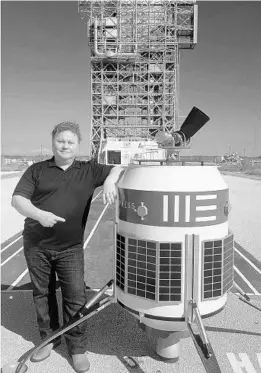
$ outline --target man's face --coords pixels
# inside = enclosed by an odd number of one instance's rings
[[[56,134],[52,142],[52,148],[54,156],[57,158],[57,157],[62,160],[74,159],[77,156],[79,152],[79,141],[77,135],[70,131],[71,130],[67,130]]]

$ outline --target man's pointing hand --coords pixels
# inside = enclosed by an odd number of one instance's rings
[[[39,214],[38,220],[42,226],[47,227],[52,227],[58,222],[65,222],[65,219],[54,214],[50,212],[45,211],[41,211]]]

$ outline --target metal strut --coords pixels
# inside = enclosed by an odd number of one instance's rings
[[[27,371],[27,367],[25,363],[37,352],[55,339],[63,334],[67,331],[80,324],[86,320],[99,312],[105,308],[109,305],[115,302],[115,298],[114,294],[105,298],[101,300],[100,299],[105,292],[110,288],[114,281],[112,278],[105,286],[99,290],[99,292],[84,305],[75,315],[69,322],[65,324],[61,327],[56,330],[50,335],[43,340],[40,345],[36,347],[27,354],[17,367],[14,373],[22,373]]]
[[[194,300],[191,300],[189,306],[191,309],[192,319],[187,321],[187,326],[191,337],[201,360],[207,373],[222,373],[218,363],[214,352],[210,342],[208,338],[196,303]],[[199,331],[197,334],[193,329],[193,316],[195,316],[195,323]]]
[[[252,303],[250,297],[237,285],[234,281],[234,286],[237,290],[241,296],[239,296],[236,294],[240,300],[246,303],[250,306],[260,311],[261,311],[261,308]]]
[[[196,257],[195,246],[198,245],[198,241],[196,235],[193,234],[192,237],[187,236],[186,243],[186,281],[185,304],[185,318],[187,325],[188,330],[200,358],[202,362],[207,373],[222,373],[218,363],[214,352],[205,330],[195,298],[197,293],[196,290],[197,284],[195,284],[195,279],[197,275],[196,264],[197,260]],[[198,331],[197,333],[193,328],[194,324],[197,327]]]

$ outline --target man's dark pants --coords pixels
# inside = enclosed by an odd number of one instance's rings
[[[66,324],[86,302],[86,297],[84,277],[84,256],[83,247],[78,245],[68,248],[63,251],[55,251],[55,249],[44,249],[34,245],[28,240],[24,238],[24,252],[33,288],[33,297],[37,316],[37,320],[41,337],[44,338],[59,327],[58,306],[56,296],[56,277],[55,273],[57,273],[61,288],[63,303],[63,320]],[[80,354],[85,352],[87,348],[86,321],[65,333],[69,354]]]

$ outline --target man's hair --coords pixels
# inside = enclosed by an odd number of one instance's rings
[[[82,139],[79,125],[74,122],[66,121],[60,123],[55,126],[52,132],[52,139],[54,139],[55,135],[62,132],[66,131],[70,131],[75,134],[78,137],[79,143]]]

